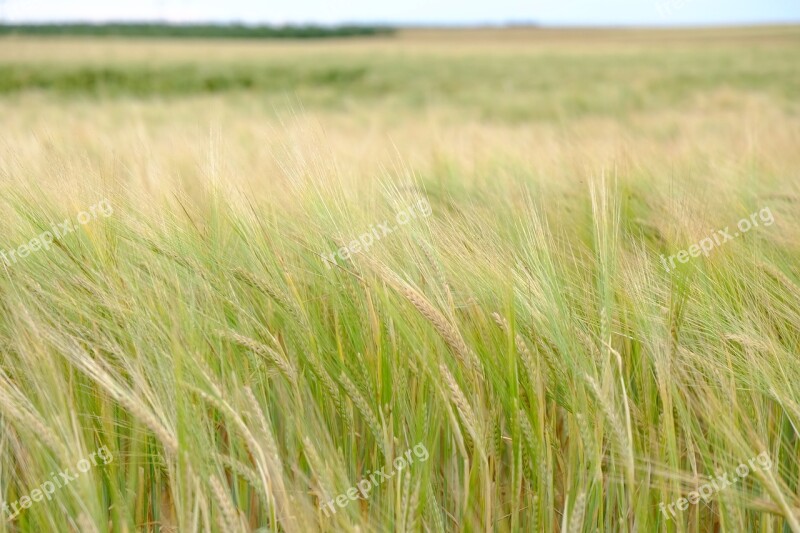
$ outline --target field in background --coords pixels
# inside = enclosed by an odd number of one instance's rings
[[[388,35],[392,33],[391,27],[349,26],[317,26],[313,25],[295,26],[290,25],[279,26],[230,24],[225,25],[211,24],[184,24],[178,25],[158,23],[123,23],[101,24],[74,23],[70,24],[0,24],[0,36],[27,37],[33,36],[46,37],[63,37],[159,38],[234,39],[309,39],[342,38],[360,36]]]
[[[114,458],[11,518],[4,512],[0,531],[262,530],[267,531],[800,531],[800,330],[800,27],[683,30],[402,30],[391,36],[320,41],[168,40],[2,37],[0,49],[0,251],[10,252],[106,198],[114,211],[14,261],[0,259],[0,501],[10,504],[104,445]],[[766,207],[775,219],[667,271],[662,260]],[[764,452],[772,463],[677,513],[675,501]],[[430,455],[353,499],[347,490],[421,444]],[[398,213],[429,203],[431,212],[399,224]],[[360,242],[362,250],[327,261],[322,258]],[[396,228],[385,235],[375,228],[387,221]]]

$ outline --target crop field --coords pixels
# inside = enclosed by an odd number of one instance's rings
[[[800,26],[687,30],[409,29],[366,37],[278,40],[3,35],[0,41],[0,532],[237,532],[531,532],[800,532]]]

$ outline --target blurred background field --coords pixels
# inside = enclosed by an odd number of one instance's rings
[[[212,145],[233,179],[277,185],[294,169],[286,161],[308,165],[315,160],[353,170],[346,179],[364,178],[370,183],[397,166],[445,179],[459,173],[458,187],[469,186],[463,175],[534,176],[539,186],[585,181],[588,175],[604,170],[655,176],[663,184],[725,188],[728,175],[751,171],[741,160],[757,158],[762,172],[753,185],[768,183],[773,176],[797,173],[795,149],[800,85],[800,31],[795,26],[685,30],[560,30],[529,28],[453,30],[400,29],[388,36],[300,41],[84,38],[11,36],[0,39],[0,110],[4,119],[3,167],[8,175],[36,173],[38,182],[53,172],[69,180],[57,166],[41,164],[53,157],[91,161],[93,167],[130,180],[173,185],[195,172]]]
[[[422,110],[447,104],[484,118],[501,120],[554,119],[585,115],[615,116],[682,106],[696,102],[699,97],[726,89],[746,94],[759,93],[787,104],[798,98],[797,45],[800,35],[795,27],[697,30],[558,30],[527,28],[500,30],[400,30],[390,36],[309,41],[229,40],[215,41],[61,37],[4,37],[0,43],[0,93],[11,95],[38,90],[73,96],[173,97],[225,93],[248,93],[261,98],[295,94],[307,102],[339,106],[388,103]]]

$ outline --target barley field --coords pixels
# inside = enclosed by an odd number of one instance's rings
[[[688,30],[419,29],[352,39],[285,41],[2,36],[0,48],[0,531],[519,532],[800,532],[800,26]]]

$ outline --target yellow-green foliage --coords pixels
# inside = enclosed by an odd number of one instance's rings
[[[104,199],[114,208],[47,246],[0,265],[0,499],[11,504],[104,445],[112,457],[12,518],[0,520],[0,531],[775,531],[800,531],[800,330],[800,32],[796,27],[668,32],[416,31],[370,40],[295,43],[102,41],[8,37],[0,40],[0,251],[11,251]],[[766,207],[775,219],[667,271],[660,261]],[[669,504],[764,452],[772,463],[668,519],[658,504]],[[420,445],[430,454],[331,514],[322,506]],[[393,230],[333,265],[323,259],[386,222]],[[432,211],[399,224],[396,215],[425,199]],[[204,79],[240,80],[204,89]]]

